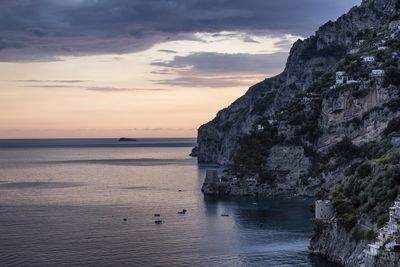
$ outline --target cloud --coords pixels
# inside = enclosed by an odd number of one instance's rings
[[[17,80],[17,82],[30,83],[79,83],[88,82],[91,80]]]
[[[173,40],[181,40],[194,39],[193,34],[199,32],[217,33],[223,31],[237,31],[241,32],[264,31],[278,33],[290,33],[298,35],[307,35],[311,33],[323,22],[335,18],[343,13],[353,5],[359,4],[360,0],[304,0],[300,1],[288,0],[273,1],[257,0],[152,0],[122,0],[104,1],[82,0],[59,1],[51,0],[5,0],[0,2],[0,61],[41,61],[56,60],[63,56],[76,56],[102,54],[120,54],[141,51],[149,48],[158,43]]]
[[[169,79],[165,79],[153,80],[153,82],[160,84],[173,86],[186,87],[191,87],[189,88],[198,87],[222,88],[232,87],[243,86],[248,86],[249,82],[242,79],[239,79],[235,77],[211,77],[191,76],[182,76],[177,78]],[[263,76],[261,75],[254,80],[260,80]]]
[[[148,89],[142,88],[125,88],[107,87],[85,87],[84,89],[88,90],[87,91],[106,92],[117,92],[142,91],[150,91],[148,92],[155,91],[165,91],[168,89],[152,88]]]
[[[244,42],[251,43],[259,43],[259,42],[255,40],[251,37],[249,36],[245,36],[243,40]]]
[[[212,74],[221,73],[262,73],[275,72],[281,70],[285,63],[288,54],[284,52],[269,54],[246,54],[242,53],[238,54],[229,54],[210,52],[199,52],[197,53],[193,53],[187,56],[175,56],[173,60],[169,61],[156,61],[152,63],[152,65],[161,67],[177,69],[178,70],[190,68],[191,73],[214,73]]]
[[[260,77],[271,76],[278,73],[283,69],[287,56],[287,52],[281,52],[270,54],[229,54],[207,52],[193,53],[186,56],[175,56],[171,61],[154,61],[152,65],[163,68],[159,71],[154,73],[161,75],[171,75],[175,77],[168,79],[151,80],[155,83],[187,87],[197,87],[201,86],[214,87],[223,87],[240,86],[248,84],[248,79],[253,80],[256,76],[258,80]]]
[[[76,86],[52,84],[48,85],[49,84],[45,84],[41,85],[27,85],[23,87],[28,88],[65,88],[76,89],[80,89],[88,91],[101,92],[105,93],[112,92],[129,92],[142,91],[146,92],[146,91],[150,92],[155,91],[165,91],[168,89],[158,88],[130,88],[110,87],[105,87],[85,86]]]
[[[176,54],[177,52],[178,51],[163,49],[161,49],[157,51],[162,52],[170,54]]]
[[[197,130],[193,128],[166,128],[158,127],[156,128],[135,128],[125,129],[121,129],[121,131],[180,131]]]

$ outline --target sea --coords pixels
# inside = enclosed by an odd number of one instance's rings
[[[161,139],[139,139],[134,142],[120,142],[116,139],[68,139],[0,140],[0,266],[170,266],[299,266],[328,267],[336,266],[308,253],[309,240],[312,229],[311,216],[308,207],[312,200],[299,198],[226,198],[206,197],[200,192],[206,170],[217,166],[199,165],[195,159],[189,156],[191,149],[196,143],[195,139]],[[160,214],[161,224],[156,224],[154,214]],[[186,214],[178,214],[183,208],[187,210]]]

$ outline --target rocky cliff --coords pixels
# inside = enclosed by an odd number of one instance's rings
[[[255,121],[261,117],[274,114],[284,107],[297,95],[305,92],[337,63],[354,45],[357,36],[362,30],[379,28],[382,23],[388,21],[393,17],[397,0],[367,0],[362,3],[360,7],[355,7],[346,14],[342,16],[335,22],[328,22],[317,31],[315,35],[303,41],[299,40],[292,47],[284,71],[277,76],[265,80],[251,87],[245,95],[225,109],[220,111],[212,121],[200,127],[198,131],[198,145],[199,149],[198,160],[203,163],[216,163],[224,165],[232,163],[233,159],[241,138],[249,133]]]
[[[400,100],[400,0],[364,0],[359,7],[355,7],[336,21],[325,24],[311,37],[303,41],[297,41],[292,48],[284,71],[276,77],[267,79],[251,87],[246,94],[227,108],[219,112],[214,120],[200,127],[198,134],[198,162],[226,165],[226,171],[220,181],[205,182],[202,189],[205,194],[232,195],[300,195],[331,199],[335,208],[335,221],[317,225],[310,246],[312,252],[347,266],[394,266],[389,260],[395,256],[388,254],[377,260],[367,262],[363,251],[376,237],[377,232],[388,220],[388,209],[400,192]]]

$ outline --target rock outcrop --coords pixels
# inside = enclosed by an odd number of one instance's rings
[[[310,249],[312,254],[319,255],[332,262],[337,262],[347,266],[359,266],[364,263],[364,252],[369,242],[367,239],[361,239],[357,240],[342,227],[338,226],[337,221],[332,223],[326,223],[321,225],[317,233],[315,233],[311,240]]]

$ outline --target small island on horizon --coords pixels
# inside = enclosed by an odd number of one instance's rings
[[[136,142],[137,140],[138,139],[130,138],[122,137],[117,141],[122,142]]]

